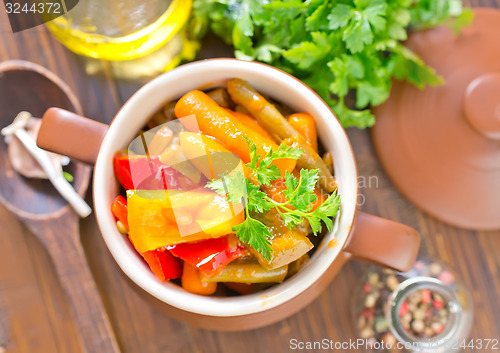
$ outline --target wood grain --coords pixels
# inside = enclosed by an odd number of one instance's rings
[[[80,241],[79,226],[79,218],[75,212],[66,212],[57,217],[41,220],[24,219],[24,221],[32,232],[40,241],[48,252],[69,305],[76,328],[79,341],[84,353],[119,353],[120,350],[92,275],[89,268],[83,248]]]
[[[244,332],[223,333],[195,328],[173,320],[164,314],[151,297],[146,296],[122,274],[104,244],[94,219],[90,217],[81,222],[82,241],[95,279],[103,297],[121,346],[126,353],[174,353],[289,352],[289,340],[310,341],[326,338],[336,341],[347,341],[355,338],[350,319],[350,294],[368,266],[357,262],[348,263],[320,297],[305,309],[288,319],[266,328]],[[419,210],[400,195],[390,182],[379,166],[367,131],[352,130],[348,132],[355,151],[360,176],[377,178],[378,182],[361,189],[366,201],[362,207],[363,211],[405,223],[419,230],[423,238],[421,254],[446,261],[454,268],[472,292],[476,315],[471,338],[500,338],[500,232],[475,232],[458,229],[438,221]],[[47,255],[28,231],[4,209],[0,208],[1,233],[0,240],[0,345],[4,345],[9,353],[45,352],[50,353],[79,352],[78,343],[68,307]],[[113,80],[108,73],[92,76],[85,75],[85,60],[71,53],[53,39],[43,26],[12,35],[0,3],[0,60],[19,59],[31,60],[47,67],[62,77],[78,95],[83,104],[87,117],[108,123],[123,102],[139,87],[140,83]],[[204,50],[202,56],[227,56],[229,51],[213,38]],[[500,0],[470,1],[475,6],[500,7]],[[339,353],[350,350],[334,350]]]

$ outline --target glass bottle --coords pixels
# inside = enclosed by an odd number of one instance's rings
[[[95,59],[105,60],[111,64],[113,72],[119,77],[132,78],[143,76],[149,76],[157,72],[160,67],[162,72],[174,67],[183,59],[192,60],[198,48],[196,43],[188,40],[185,35],[184,27],[189,17],[193,0],[80,0],[75,7],[63,15],[47,23],[48,28],[58,40],[75,53]],[[87,70],[90,74],[100,66],[95,61],[89,60]]]

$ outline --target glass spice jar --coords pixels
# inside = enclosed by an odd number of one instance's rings
[[[473,311],[469,292],[459,281],[449,267],[437,261],[418,260],[409,272],[403,273],[376,267],[371,267],[354,296],[353,319],[357,336],[365,341],[366,352],[422,352],[435,353],[456,352],[460,342],[468,336],[471,327]]]

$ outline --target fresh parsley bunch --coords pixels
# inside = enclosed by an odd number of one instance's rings
[[[408,81],[420,88],[440,84],[444,81],[414,53],[401,43],[407,38],[407,28],[425,28],[447,23],[456,31],[471,22],[473,13],[470,9],[463,10],[461,0],[274,0],[194,0],[191,30],[200,36],[208,26],[228,43],[234,45],[236,58],[262,61],[282,69],[300,78],[320,95],[330,106],[345,127],[354,126],[361,128],[372,126],[376,120],[368,108],[383,103],[389,96],[392,78]]]
[[[246,220],[233,228],[240,240],[246,243],[259,252],[265,259],[270,260],[272,256],[271,244],[269,239],[273,237],[268,227],[258,220],[252,217],[252,213],[263,213],[274,208],[282,218],[286,226],[291,229],[307,219],[315,236],[321,231],[323,221],[329,230],[333,230],[333,222],[331,218],[336,216],[340,206],[340,196],[334,192],[316,209],[312,211],[312,206],[316,199],[314,192],[315,186],[318,179],[318,169],[312,170],[302,169],[298,181],[295,176],[287,172],[285,178],[285,184],[286,188],[283,192],[286,197],[286,202],[276,202],[260,189],[260,185],[271,185],[271,182],[281,177],[279,169],[271,163],[275,160],[285,158],[298,159],[303,152],[301,149],[281,144],[277,151],[270,150],[262,160],[257,153],[256,145],[247,140],[250,148],[250,162],[245,165],[252,171],[248,180],[240,171],[234,171],[208,183],[208,187],[223,195],[227,195],[229,201],[244,204]],[[257,181],[255,185],[251,180]]]

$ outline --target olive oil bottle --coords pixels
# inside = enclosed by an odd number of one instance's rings
[[[192,7],[192,0],[79,0],[78,4],[69,12],[47,23],[48,28],[58,40],[75,53],[86,56],[90,58],[108,61],[118,76],[131,76],[125,78],[134,78],[134,76],[148,76],[152,70],[157,71],[159,67],[164,71],[176,66],[183,59],[193,59],[197,49],[197,44],[188,40],[185,36],[184,29]],[[89,60],[90,66],[95,68],[98,61]]]

